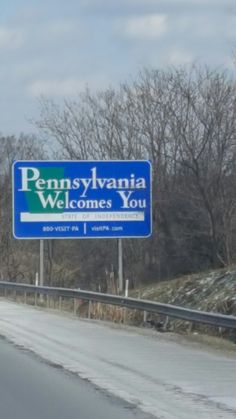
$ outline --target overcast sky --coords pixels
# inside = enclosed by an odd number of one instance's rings
[[[61,102],[62,98],[73,97],[87,85],[93,90],[117,85],[135,75],[142,67],[153,68],[164,68],[170,65],[181,65],[196,62],[233,70],[232,52],[236,44],[236,0],[230,0],[33,0],[1,0],[0,19],[0,84],[1,88],[0,113],[0,131],[3,135],[34,132],[34,128],[28,120],[39,117],[38,96],[43,95]]]

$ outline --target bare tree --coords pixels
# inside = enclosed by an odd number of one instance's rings
[[[127,272],[137,280],[144,278],[161,278],[191,271],[230,264],[236,261],[236,248],[235,231],[236,225],[235,164],[236,106],[236,83],[225,72],[211,71],[206,68],[193,67],[190,71],[185,69],[171,69],[167,71],[142,71],[133,82],[121,84],[117,90],[110,89],[94,94],[87,90],[79,96],[77,101],[66,101],[62,107],[44,99],[41,106],[42,111],[38,126],[42,131],[57,141],[60,147],[60,155],[72,159],[151,159],[153,167],[153,234],[150,240],[127,240],[125,246]],[[109,254],[109,244],[105,242],[101,245],[76,244],[83,255],[83,248],[93,246],[98,255]],[[85,272],[86,268],[81,259],[80,269]]]
[[[0,138],[0,183],[1,187],[0,206],[1,215],[0,220],[1,237],[0,242],[0,267],[1,277],[7,279],[11,280],[27,278],[28,279],[33,277],[37,268],[36,266],[32,266],[34,259],[32,254],[36,243],[30,244],[23,241],[14,239],[12,233],[12,178],[11,174],[13,161],[17,159],[40,159],[44,157],[42,144],[39,144],[37,140],[34,136],[27,136],[22,134],[19,138],[12,136]]]

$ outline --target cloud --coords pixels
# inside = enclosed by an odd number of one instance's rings
[[[123,7],[127,7],[132,6],[135,8],[140,5],[145,7],[152,6],[158,7],[163,4],[172,5],[189,5],[187,4],[194,5],[222,5],[222,0],[159,0],[157,5],[157,0],[121,0],[117,2],[111,2],[111,0],[81,0],[81,5],[85,8],[94,8],[104,10],[108,7],[115,8],[119,2]],[[235,0],[224,0],[224,5],[230,5],[235,6]]]
[[[45,80],[38,80],[30,84],[28,90],[31,96],[37,97],[41,95],[50,96],[63,96],[74,95],[83,88],[82,84],[80,80],[73,78],[65,78],[67,79]]]
[[[64,20],[59,20],[57,21],[51,21],[45,25],[43,25],[40,29],[44,34],[45,38],[58,40],[60,38],[66,38],[69,36],[76,36],[81,35],[81,29],[83,25],[81,23],[79,26],[77,21],[77,25],[74,21]]]
[[[49,97],[62,97],[75,96],[80,92],[85,90],[86,86],[94,90],[106,87],[109,82],[106,76],[94,74],[96,75],[91,75],[85,78],[77,78],[71,77],[65,78],[51,79],[37,80],[28,85],[28,92],[30,96],[34,97],[38,97],[42,95]]]
[[[120,0],[116,1],[106,0],[80,0],[80,5],[83,10],[89,13],[102,14],[107,14],[117,16],[117,14],[122,15],[129,13],[149,12],[159,12],[163,10],[167,10],[171,13],[178,10],[184,11],[189,10],[207,8],[208,10],[212,8],[213,13],[216,8],[222,10],[228,7],[233,8],[235,7],[235,0],[164,0]]]
[[[45,51],[49,51],[52,47],[60,49],[63,51],[66,43],[75,42],[78,44],[81,40],[85,38],[85,33],[84,26],[83,22],[78,22],[78,20],[70,19],[49,19],[48,21],[44,22],[39,21],[38,23],[33,22],[29,22],[25,25],[24,30],[27,35],[26,43],[28,48],[34,48],[35,50],[43,48]]]
[[[171,18],[171,25],[176,34],[183,37],[188,33],[190,38],[194,38],[199,40],[203,39],[208,40],[212,40],[214,39],[216,43],[218,38],[224,39],[232,37],[235,37],[236,31],[236,20],[226,13],[225,14],[213,13],[211,15],[202,13],[194,14],[187,13],[180,16],[176,16]]]
[[[170,64],[176,66],[189,64],[194,62],[194,58],[193,54],[192,54],[186,50],[176,48],[169,53],[168,60]]]
[[[127,19],[123,21],[123,23],[120,28],[125,36],[132,39],[147,40],[155,40],[161,38],[167,31],[167,19],[166,15],[162,14],[148,14],[148,15],[132,17]]]
[[[23,31],[19,29],[13,29],[2,26],[0,26],[0,50],[12,50],[20,48],[24,43],[25,37]]]
[[[233,15],[229,21],[229,23],[226,30],[226,34],[227,34],[229,38],[231,38],[235,39],[236,33],[236,17],[234,16]]]

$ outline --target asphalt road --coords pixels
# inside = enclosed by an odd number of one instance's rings
[[[147,417],[132,406],[125,402],[95,389],[93,385],[77,377],[62,370],[58,370],[44,363],[31,354],[16,347],[0,338],[0,418],[5,419],[127,419],[146,419]]]
[[[78,375],[82,378],[111,394],[133,404],[145,412],[145,419],[151,414],[162,419],[236,419],[236,357],[219,351],[210,350],[200,346],[186,343],[166,334],[86,320],[81,320],[73,316],[14,303],[1,299],[0,304],[0,333],[11,341],[35,353],[40,357]],[[124,405],[112,401],[101,393],[93,391],[88,384],[78,380],[74,383],[72,377],[64,377],[61,371],[56,371],[42,365],[37,366],[27,354],[21,354],[22,362],[14,361],[14,355],[9,361],[4,362],[0,352],[1,371],[0,406],[0,419],[16,419],[14,415],[7,416],[1,415],[2,397],[7,407],[18,406],[22,414],[19,418],[30,419],[77,418],[82,419],[84,414],[86,419],[113,419],[117,418],[128,419],[135,413],[130,408],[124,409]],[[36,402],[43,394],[46,399],[44,404]],[[35,410],[41,409],[41,416],[31,415]],[[23,414],[22,409],[29,408],[29,415]],[[69,415],[66,407],[71,405]],[[3,396],[2,387],[7,394]],[[85,413],[85,408],[92,410]],[[27,396],[28,390],[33,393]],[[49,411],[55,409],[55,414]]]

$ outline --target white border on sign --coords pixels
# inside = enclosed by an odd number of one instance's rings
[[[122,160],[117,160],[15,160],[12,165],[12,216],[13,232],[13,236],[15,239],[28,240],[37,240],[44,239],[42,240],[55,239],[61,240],[66,239],[116,239],[125,239],[146,238],[151,237],[152,233],[153,222],[152,217],[152,163],[148,160]],[[119,235],[103,236],[71,236],[73,237],[65,236],[40,236],[24,237],[20,237],[15,234],[15,211],[14,213],[15,206],[14,197],[15,193],[14,176],[14,166],[20,162],[25,163],[58,163],[111,163],[115,162],[128,163],[135,163],[133,162],[142,163],[146,163],[149,165],[150,175],[150,233],[146,235],[136,236]]]

